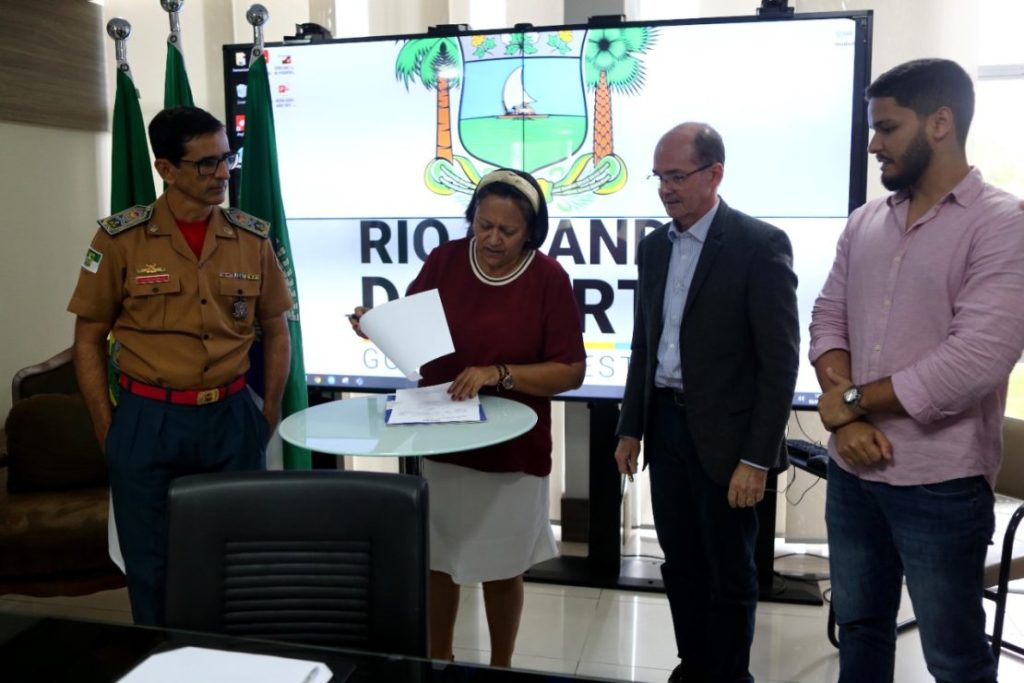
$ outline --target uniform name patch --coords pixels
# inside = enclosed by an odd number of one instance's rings
[[[82,265],[83,269],[91,273],[96,273],[103,258],[103,254],[94,248],[89,248]]]
[[[222,278],[253,281],[258,281],[261,279],[261,275],[257,273],[227,272],[222,272],[218,275]]]
[[[155,284],[159,283],[170,282],[170,274],[159,274],[155,275],[135,276],[135,283],[139,285]]]

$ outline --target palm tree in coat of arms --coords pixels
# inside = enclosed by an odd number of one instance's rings
[[[453,161],[451,123],[451,99],[450,90],[459,86],[462,72],[462,62],[461,51],[456,39],[447,37],[408,40],[399,52],[395,63],[396,78],[402,81],[408,91],[410,82],[417,80],[426,88],[436,90],[436,158],[443,159],[449,162]]]
[[[592,162],[596,168],[604,159],[614,158],[614,146],[612,104],[612,92],[633,96],[643,88],[645,75],[643,63],[639,57],[652,45],[656,37],[656,29],[649,27],[627,27],[592,30],[588,32],[584,60],[584,81],[588,87],[594,90],[593,149]],[[624,173],[619,175],[619,187],[603,187],[595,192],[606,193],[617,191],[626,180]]]

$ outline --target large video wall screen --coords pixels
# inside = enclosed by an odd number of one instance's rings
[[[732,206],[782,227],[791,236],[798,277],[804,355],[794,406],[814,405],[818,386],[805,356],[810,309],[832,262],[834,246],[850,208],[863,202],[866,153],[863,93],[869,68],[870,13],[843,13],[767,21],[730,19],[624,25],[608,28],[573,26],[446,35],[424,35],[267,46],[281,179],[300,297],[305,366],[309,384],[348,390],[387,389],[408,384],[373,345],[352,335],[345,314],[357,305],[373,306],[402,295],[432,247],[466,233],[463,213],[477,178],[495,167],[510,166],[531,171],[548,191],[552,225],[543,250],[558,259],[570,274],[583,319],[588,358],[585,385],[570,397],[620,398],[628,363],[636,273],[636,241],[665,220],[655,184],[648,180],[655,143],[667,129],[683,121],[707,121],[720,131],[726,143],[726,171],[720,194]],[[246,46],[224,47],[229,126],[233,147],[244,149]]]

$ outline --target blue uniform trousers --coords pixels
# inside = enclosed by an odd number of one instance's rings
[[[267,422],[246,389],[219,402],[198,406],[177,405],[141,397],[122,390],[106,443],[111,490],[120,545],[125,562],[129,594],[134,621],[139,624],[159,625],[163,623],[166,557],[166,505],[169,486],[176,477],[190,474],[234,470],[256,470],[265,468],[265,449],[269,436]]]

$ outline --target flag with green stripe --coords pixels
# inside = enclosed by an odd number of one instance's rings
[[[271,222],[270,238],[286,275],[294,306],[286,317],[291,343],[291,367],[282,402],[282,418],[308,407],[308,402],[299,314],[299,298],[279,179],[273,111],[267,68],[262,49],[258,46],[252,50],[248,76],[245,133],[240,187],[239,208]],[[283,443],[284,469],[309,469],[311,465],[311,454],[309,450]],[[254,371],[262,368],[263,354],[262,345],[258,338],[249,354]],[[258,391],[262,385],[262,374],[250,372],[250,381]]]

